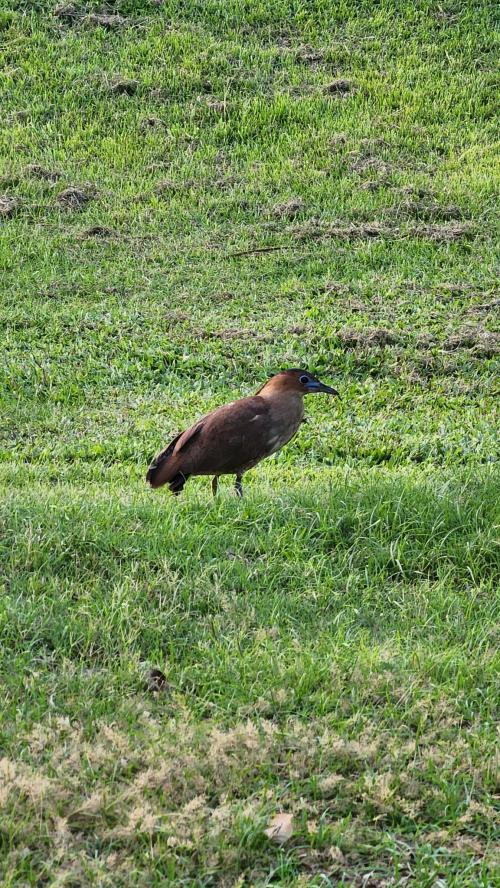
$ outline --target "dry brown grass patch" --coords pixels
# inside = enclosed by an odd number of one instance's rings
[[[0,217],[5,218],[11,218],[20,206],[20,201],[17,197],[6,195],[2,195],[4,196],[0,196]]]
[[[468,349],[480,356],[485,357],[492,357],[500,353],[500,333],[488,331],[480,327],[467,329],[452,335],[444,342],[443,347],[446,351],[454,351],[464,349]]]
[[[48,169],[36,163],[33,163],[26,166],[24,174],[29,177],[51,182],[55,182],[60,179],[61,173],[57,171]]]
[[[90,184],[85,186],[69,186],[57,195],[57,203],[62,207],[69,209],[76,210],[81,209],[87,205],[97,194],[96,189]]]
[[[276,204],[273,208],[273,214],[278,217],[292,219],[296,217],[305,207],[304,201],[298,197],[293,198],[285,202]]]
[[[460,208],[453,204],[442,205],[434,201],[428,201],[409,199],[411,200],[405,200],[390,209],[388,215],[396,219],[415,219],[427,222],[438,222],[458,220],[462,219],[463,214]]]
[[[298,61],[311,66],[315,66],[319,65],[325,61],[325,52],[321,49],[312,47],[308,44],[303,46],[299,47],[296,53],[296,57]]]
[[[155,719],[147,707],[137,702],[133,729],[110,723],[101,724],[94,736],[87,736],[82,727],[60,717],[36,726],[24,740],[23,763],[6,758],[0,761],[0,805],[5,815],[22,823],[6,859],[12,866],[25,846],[39,850],[39,866],[62,884],[74,884],[86,872],[103,884],[107,865],[113,863],[124,872],[134,864],[146,843],[172,854],[185,877],[211,870],[225,874],[232,885],[241,873],[241,836],[253,829],[264,839],[266,826],[283,810],[293,817],[293,832],[286,843],[301,873],[336,873],[355,878],[359,873],[355,850],[368,834],[396,814],[426,823],[427,798],[436,799],[440,790],[427,781],[427,768],[439,768],[443,774],[472,773],[468,744],[454,732],[455,725],[445,705],[442,719],[416,741],[358,719],[356,733],[344,737],[330,726],[326,717],[305,723],[294,718],[281,723],[263,718],[243,721],[225,729],[208,724],[195,724],[187,717]],[[481,799],[482,770],[474,770],[475,797],[471,798],[460,822],[464,833],[482,816],[490,823],[493,809]],[[342,848],[338,846],[337,823],[348,816],[342,828]],[[271,841],[264,855],[273,852]]]
[[[88,23],[94,25],[102,27],[108,30],[115,30],[124,27],[128,20],[119,14],[103,14],[93,13],[85,16],[84,19],[84,23]]]
[[[431,224],[412,227],[408,233],[416,237],[424,238],[437,243],[451,243],[461,239],[472,238],[475,234],[474,228],[468,223],[457,223],[453,224]]]

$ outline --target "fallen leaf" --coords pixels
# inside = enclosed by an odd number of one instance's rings
[[[281,812],[274,817],[271,821],[268,828],[264,830],[269,839],[279,844],[283,844],[290,839],[293,833],[293,815],[283,812]]]

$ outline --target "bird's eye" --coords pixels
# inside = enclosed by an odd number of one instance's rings
[[[305,375],[301,375],[303,376],[300,376],[299,381],[301,384],[305,385],[309,382],[309,378]]]

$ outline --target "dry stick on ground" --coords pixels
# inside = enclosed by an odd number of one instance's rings
[[[336,227],[325,229],[295,232],[299,241],[311,240],[332,239],[336,238],[346,240],[381,237],[400,239],[411,237],[427,237],[432,241],[440,241],[447,242],[461,237],[472,236],[474,232],[469,226],[462,226],[431,225],[411,228],[405,231],[399,228],[385,228],[374,225],[367,225],[359,226],[351,225],[344,228]],[[232,258],[254,254],[265,253],[293,248],[294,244],[250,248],[249,249],[227,254],[227,258]]]
[[[294,244],[288,245],[283,245],[264,247],[257,248],[253,248],[245,250],[227,254],[227,258],[230,258],[242,256],[259,253],[264,253],[286,249],[293,248]]]

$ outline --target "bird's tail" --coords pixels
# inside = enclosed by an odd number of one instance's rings
[[[182,488],[186,480],[185,476],[180,473],[178,468],[175,464],[177,460],[171,460],[175,446],[181,435],[178,435],[163,451],[154,458],[149,467],[146,476],[146,481],[154,488],[158,488],[169,482],[172,492],[178,493]],[[178,487],[177,476],[182,475],[183,480],[179,488],[174,490],[172,485]]]

